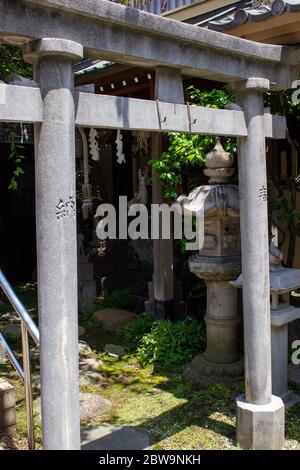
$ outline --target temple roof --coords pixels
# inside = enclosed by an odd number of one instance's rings
[[[205,18],[202,17],[199,22],[193,23],[200,26],[206,26],[210,29],[222,32],[242,25],[249,22],[259,22],[272,17],[281,15],[285,13],[296,13],[300,12],[300,0],[268,0],[263,2],[258,0],[243,0],[234,5],[225,7],[216,11],[210,13],[210,15]]]

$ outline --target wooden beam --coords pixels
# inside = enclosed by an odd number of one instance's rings
[[[254,29],[252,34],[247,34],[247,39],[254,40],[260,42],[266,42],[268,39],[268,42],[272,43],[276,37],[285,36],[292,33],[299,32],[300,26],[300,17],[298,14],[297,20],[291,23],[284,23],[284,17],[280,26],[269,28],[266,27],[260,31]],[[253,27],[257,23],[251,23]]]

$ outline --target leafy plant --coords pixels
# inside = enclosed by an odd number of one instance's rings
[[[144,314],[142,315],[138,315],[127,325],[122,329],[122,334],[124,345],[128,353],[132,353],[136,351],[138,347],[140,342],[144,335],[150,332],[154,321],[151,315]]]
[[[5,44],[0,44],[0,79],[5,80],[12,74],[18,74],[31,79],[32,73],[32,67],[24,62],[21,48],[15,47]],[[17,135],[12,125],[6,125],[5,129],[8,134],[10,134],[11,139],[9,160],[14,161],[14,168],[12,177],[8,187],[11,190],[18,190],[18,180],[21,175],[24,174],[21,164],[25,157],[22,154],[23,147],[17,143]]]
[[[21,48],[9,45],[2,43],[0,46],[0,79],[5,80],[12,74],[18,74],[26,77],[31,79],[32,73],[32,67],[28,64],[24,62]]]
[[[150,160],[150,163],[155,170],[159,180],[164,184],[164,195],[166,199],[173,199],[177,197],[177,188],[182,182],[182,170],[189,165],[192,166],[203,165],[205,161],[206,155],[212,148],[215,142],[215,138],[209,135],[189,134],[174,132],[170,132],[168,136],[170,144],[168,150],[156,159]],[[220,90],[214,89],[210,91],[201,91],[190,85],[187,90],[191,104],[205,107],[216,108],[224,108],[228,102],[232,100],[232,96],[225,88]],[[227,137],[220,139],[226,151],[236,153],[236,148],[235,139]]]
[[[17,142],[17,138],[18,136],[13,126],[7,125],[5,132],[10,135],[11,139],[10,149],[10,153],[8,159],[12,161],[14,165],[13,176],[12,174],[11,180],[9,184],[8,189],[13,190],[18,190],[18,183],[19,177],[25,173],[21,165],[21,164],[25,158],[25,156],[21,154],[25,147]]]
[[[168,320],[163,320],[155,323],[150,333],[144,335],[141,340],[137,352],[137,357],[141,365],[152,364],[162,364],[166,366],[183,364],[192,359],[198,353],[204,350],[205,344],[205,332],[200,323],[190,317],[188,317],[182,321],[176,323],[172,323]]]

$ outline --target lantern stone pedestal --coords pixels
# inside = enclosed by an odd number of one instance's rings
[[[226,383],[234,381],[243,376],[243,361],[240,357],[237,347],[237,328],[238,324],[237,305],[237,294],[228,281],[234,278],[235,274],[240,271],[240,257],[220,257],[216,259],[206,257],[196,254],[191,257],[189,261],[190,270],[198,277],[205,280],[207,288],[207,308],[205,319],[207,330],[207,347],[205,352],[194,358],[188,367],[185,373],[185,379],[194,386],[215,382],[222,382]]]
[[[238,324],[237,301],[237,294],[228,281],[235,279],[241,270],[239,222],[239,189],[234,185],[228,184],[227,180],[233,175],[234,171],[231,167],[233,163],[233,157],[223,149],[218,139],[215,146],[207,156],[205,174],[210,177],[209,184],[195,189],[186,197],[181,195],[178,199],[185,213],[197,214],[204,211],[204,242],[203,247],[189,258],[189,268],[197,277],[205,281],[207,288],[207,308],[205,318],[207,329],[207,346],[206,351],[195,358],[189,365],[185,373],[185,378],[187,382],[195,386],[215,382],[230,382],[243,376],[243,363],[237,350],[237,328]]]

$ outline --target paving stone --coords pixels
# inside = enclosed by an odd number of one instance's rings
[[[81,420],[85,420],[97,417],[97,415],[103,414],[109,410],[111,406],[111,402],[100,395],[91,393],[85,393],[81,392],[79,395],[80,403],[80,416]],[[34,408],[39,411],[39,418],[40,416],[41,404],[41,400],[39,396],[34,402]]]
[[[132,321],[135,315],[131,312],[125,310],[119,309],[106,308],[95,312],[92,319],[101,323],[105,331],[109,331],[119,333],[123,327]]]
[[[139,428],[128,426],[120,426],[108,424],[98,426],[92,426],[82,430],[82,449],[86,450],[143,450],[149,448],[154,442],[152,436],[147,432]]]

